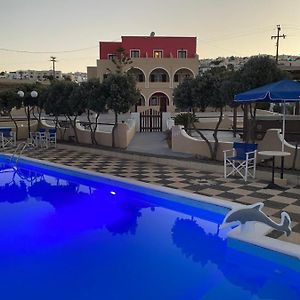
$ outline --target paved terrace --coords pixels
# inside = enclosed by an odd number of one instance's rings
[[[288,237],[276,231],[271,231],[268,236],[274,238],[294,243],[300,244],[300,186],[289,186],[283,190],[263,189],[269,182],[269,180],[260,180],[256,179],[245,183],[241,178],[230,178],[224,179],[222,174],[223,168],[222,164],[212,166],[218,169],[218,172],[210,172],[206,170],[212,170],[211,163],[205,164],[190,158],[178,158],[173,159],[150,155],[120,151],[113,151],[91,148],[58,144],[57,148],[36,150],[32,150],[29,152],[23,152],[27,156],[56,163],[113,175],[128,178],[153,184],[186,191],[202,195],[210,196],[228,201],[246,204],[252,204],[258,202],[264,202],[264,212],[270,216],[275,222],[280,222],[280,214],[282,210],[286,211],[290,214],[292,221],[292,234]]]

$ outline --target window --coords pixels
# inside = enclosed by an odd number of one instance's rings
[[[187,50],[178,50],[177,53],[177,58],[187,58]]]
[[[114,60],[116,58],[116,54],[108,54],[108,59],[110,60]]]
[[[153,53],[153,57],[156,58],[163,58],[163,51],[161,50],[154,50]]]
[[[136,50],[130,50],[130,57],[133,58],[140,58],[140,50],[138,49]]]
[[[179,81],[179,77],[178,74],[175,74],[174,77],[174,82],[178,82]]]

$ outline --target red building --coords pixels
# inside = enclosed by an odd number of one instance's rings
[[[132,63],[126,66],[126,71],[132,72],[136,78],[138,87],[142,93],[142,98],[137,109],[140,111],[150,107],[154,107],[162,111],[171,111],[175,110],[172,99],[173,89],[186,77],[195,77],[198,73],[198,57],[196,53],[196,37],[169,37],[155,36],[153,33],[149,36],[123,36],[120,42],[105,42],[101,41],[99,44],[99,57],[96,67],[88,67],[88,78],[98,78],[101,82],[106,74],[108,69],[111,70],[115,67],[112,60],[120,47],[124,49],[126,54],[131,58]]]

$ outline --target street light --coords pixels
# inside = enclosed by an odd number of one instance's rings
[[[29,106],[30,106],[28,103],[27,108],[27,114],[28,130],[28,138],[30,138],[30,110]],[[31,91],[30,95],[33,99],[34,98],[38,97],[38,92],[36,91]],[[18,91],[17,93],[20,98],[24,98],[25,94],[22,90]],[[24,106],[27,106],[24,104],[23,102]]]

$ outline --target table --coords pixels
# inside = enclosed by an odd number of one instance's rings
[[[259,151],[258,154],[264,156],[271,156],[272,158],[272,179],[271,183],[265,188],[276,189],[282,189],[281,187],[274,183],[275,164],[275,157],[281,157],[281,180],[283,177],[284,161],[284,157],[287,156],[291,155],[290,154],[289,152],[279,151]]]

